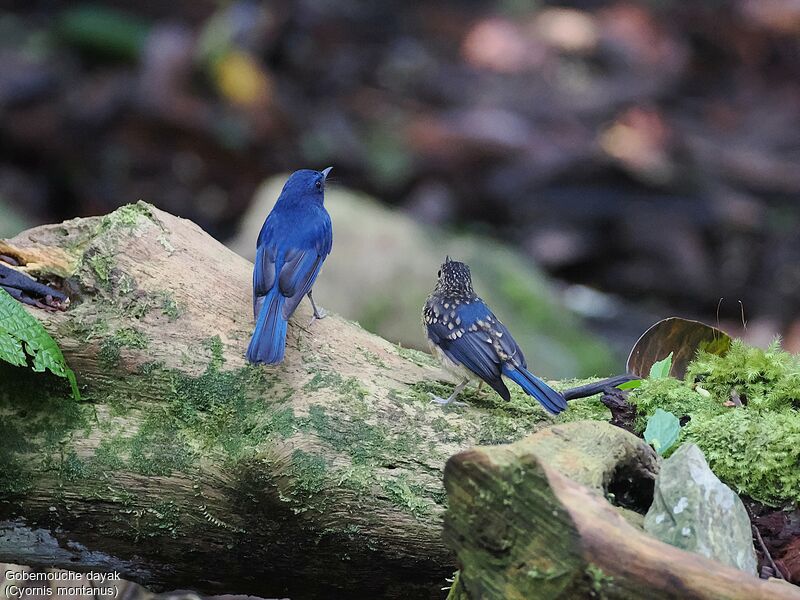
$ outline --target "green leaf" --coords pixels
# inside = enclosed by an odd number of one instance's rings
[[[680,424],[679,420],[675,415],[660,408],[657,408],[655,413],[648,418],[647,425],[644,434],[644,438],[646,442],[652,445],[656,452],[663,455],[678,439],[680,432]]]
[[[620,390],[629,390],[639,388],[642,384],[642,379],[635,379],[621,384],[615,387]]]
[[[24,309],[22,305],[11,297],[4,289],[0,288],[0,360],[16,366],[28,366],[28,355],[32,358],[31,368],[38,373],[47,370],[69,381],[74,399],[81,400],[74,372],[67,366],[60,348],[39,322]]]
[[[667,357],[653,364],[650,370],[649,378],[654,379],[661,379],[669,377],[672,364],[673,353],[671,351]]]

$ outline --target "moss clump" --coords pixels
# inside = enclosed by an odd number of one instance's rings
[[[612,576],[606,575],[602,569],[598,566],[590,563],[586,569],[586,575],[590,582],[592,598],[606,598],[607,596],[608,589],[613,583],[614,579]]]
[[[748,346],[737,339],[723,357],[701,351],[688,367],[685,382],[670,378],[645,381],[629,395],[640,415],[636,425],[640,431],[644,429],[646,418],[659,408],[690,419],[681,432],[682,440],[696,443],[703,451],[711,468],[720,479],[737,490],[767,504],[778,504],[789,501],[800,501],[800,416],[797,408],[800,404],[800,363],[796,357],[784,351],[775,343],[765,350]],[[744,406],[732,406],[728,401],[737,394]]]
[[[290,490],[281,492],[281,499],[294,505],[292,509],[295,513],[304,512],[309,509],[310,504],[308,500],[320,493],[328,482],[328,466],[324,457],[298,449],[293,452],[291,469],[292,483]],[[323,507],[317,507],[321,512]]]
[[[155,220],[150,205],[142,201],[140,201],[135,204],[124,205],[113,212],[102,217],[100,220],[96,234],[100,234],[106,232],[119,228],[125,228],[130,229],[137,226],[141,218],[145,218],[154,222]]]
[[[129,456],[127,466],[130,471],[144,475],[157,476],[169,476],[175,471],[185,471],[192,461],[194,454],[176,427],[171,423],[163,424],[158,416],[147,419],[140,427],[134,436],[127,441]]]
[[[97,280],[102,286],[109,286],[111,274],[114,267],[113,257],[96,251],[91,253],[87,253],[86,260]]]
[[[132,327],[125,327],[120,329],[114,334],[114,338],[120,346],[139,349],[144,349],[148,347],[149,341],[145,335],[140,331]]]
[[[722,357],[701,351],[687,369],[687,380],[696,382],[717,398],[729,398],[734,389],[749,409],[779,410],[786,408],[800,408],[800,359],[782,350],[776,340],[766,350],[746,345],[740,340],[735,340],[726,354]]]
[[[73,432],[86,428],[90,422],[91,408],[84,404],[76,402],[64,389],[62,380],[49,373],[35,373],[25,367],[16,367],[0,362],[0,447],[0,500],[8,500],[26,492],[41,479],[42,469],[59,474],[62,480],[78,477],[84,467],[75,453],[65,452],[63,443]]]
[[[178,427],[189,432],[195,443],[207,448],[218,448],[233,460],[251,452],[273,434],[281,435],[292,429],[293,412],[280,407],[274,412],[264,410],[263,399],[250,397],[244,391],[254,379],[261,379],[261,374],[257,368],[247,367],[233,371],[217,371],[215,367],[217,359],[212,359],[209,369],[198,377],[193,378],[177,373],[172,374],[172,393],[167,397],[168,413],[164,418],[175,420]],[[273,383],[262,379],[265,388],[270,388]]]
[[[316,391],[322,389],[329,388],[338,392],[343,398],[361,402],[368,396],[368,391],[362,386],[356,377],[344,378],[338,373],[333,371],[316,371],[313,376],[303,387],[303,391]]]
[[[729,485],[761,502],[769,504],[779,504],[786,501],[800,502],[800,416],[795,410],[787,409],[775,412],[747,410],[739,407],[710,419],[693,420],[687,427],[686,440],[694,441],[703,451],[714,473]]]
[[[690,383],[672,378],[642,380],[641,386],[633,391],[630,398],[637,407],[638,416],[634,425],[637,432],[642,433],[646,427],[648,416],[653,415],[658,407],[679,417],[687,415],[693,419],[698,418],[706,418],[724,412],[726,409],[720,400],[711,396],[702,394],[696,391]]]
[[[73,449],[71,449],[62,454],[58,470],[59,478],[62,482],[67,481],[71,482],[86,476],[88,469],[85,463],[81,460]]]
[[[211,354],[211,361],[208,366],[208,372],[217,372],[224,364],[225,360],[223,352],[223,347],[221,338],[217,335],[204,341],[204,345]]]
[[[422,486],[409,482],[405,475],[385,481],[381,481],[381,487],[395,505],[404,509],[408,512],[417,517],[426,515],[430,513],[433,502],[425,499],[426,492]]]
[[[174,298],[172,294],[165,291],[160,294],[161,308],[162,314],[167,317],[170,321],[174,321],[178,319],[183,312],[183,310]]]
[[[359,417],[344,418],[337,414],[328,414],[321,405],[312,405],[309,410],[309,416],[305,419],[300,419],[298,423],[301,429],[314,432],[319,438],[327,443],[336,451],[346,453],[351,459],[353,465],[383,464],[400,460],[421,442],[418,433],[409,431],[393,436],[390,429],[381,425],[371,425]]]
[[[111,336],[105,339],[102,344],[98,356],[101,365],[107,368],[113,368],[118,365],[121,357],[121,348],[145,349],[149,346],[149,341],[143,333],[132,327],[126,327],[118,330]]]
[[[164,419],[162,415],[154,415],[147,418],[132,436],[117,434],[112,437],[103,439],[93,455],[85,461],[86,470],[84,474],[96,474],[123,469],[130,472],[148,476],[168,476],[176,472],[185,472],[189,467],[195,454],[181,433],[173,422]]]
[[[564,423],[585,420],[608,421],[611,419],[611,411],[600,401],[599,397],[595,396],[594,397],[584,398],[573,400],[568,403],[569,409],[559,414],[555,419],[557,423]]]

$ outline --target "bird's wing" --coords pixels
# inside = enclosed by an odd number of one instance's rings
[[[276,277],[276,253],[274,245],[259,246],[256,253],[255,266],[253,276],[253,299],[255,316],[257,317],[260,311],[266,296],[274,285]]]
[[[501,368],[501,361],[495,349],[489,334],[478,328],[476,314],[491,314],[487,307],[481,302],[482,307],[460,305],[457,310],[445,309],[441,305],[436,307],[439,315],[433,322],[427,324],[428,335],[432,342],[441,348],[445,355],[456,363],[464,366],[488,383],[500,378]]]
[[[331,224],[328,216],[325,212],[322,218],[311,231],[305,242],[301,242],[295,247],[289,249],[285,252],[278,276],[278,285],[281,294],[287,298],[283,308],[283,316],[288,319],[305,296],[311,289],[326,257],[330,253],[332,245],[332,237]]]
[[[254,272],[254,304],[257,315],[265,296],[277,285],[279,293],[286,298],[283,307],[283,317],[288,319],[311,288],[332,246],[331,222],[328,216],[325,212],[322,219],[313,227],[298,234],[295,228],[290,235],[277,235],[282,227],[268,218],[259,237],[259,244]]]
[[[278,284],[280,293],[287,298],[283,308],[283,317],[288,319],[305,296],[311,289],[326,256],[319,253],[315,248],[311,250],[292,250],[287,253],[279,275]]]
[[[497,319],[495,315],[489,310],[486,318],[482,319],[483,325],[479,329],[492,337],[494,349],[503,362],[508,362],[516,366],[527,367],[526,360],[521,349],[505,325]]]

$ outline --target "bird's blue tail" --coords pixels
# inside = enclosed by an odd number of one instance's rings
[[[567,403],[563,396],[554,390],[543,381],[522,367],[512,367],[504,364],[502,373],[520,386],[528,394],[532,396],[550,413],[557,414],[561,412],[567,408]]]
[[[282,310],[285,298],[275,287],[265,298],[257,318],[256,326],[247,351],[247,359],[252,363],[278,364],[284,359],[287,324],[287,320],[283,316]]]

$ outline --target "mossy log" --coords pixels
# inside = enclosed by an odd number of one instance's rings
[[[800,600],[800,589],[776,580],[764,581],[710,559],[675,548],[650,537],[630,522],[630,508],[644,510],[652,500],[655,460],[651,449],[635,436],[604,423],[575,423],[549,428],[513,444],[474,448],[451,457],[444,471],[450,507],[445,520],[445,538],[458,556],[461,570],[449,597],[453,600],[560,599],[580,598],[669,600],[677,598],[699,600]],[[651,497],[619,496],[620,490],[636,490]],[[621,511],[609,503],[608,497],[628,508]]]
[[[243,355],[252,329],[251,264],[212,239],[197,226],[139,202],[108,215],[37,228],[0,242],[0,255],[14,258],[24,271],[67,292],[72,303],[64,313],[28,308],[55,338],[78,377],[83,400],[73,401],[65,381],[19,368],[0,367],[0,561],[78,569],[114,570],[155,590],[189,588],[209,593],[232,592],[264,596],[375,598],[439,597],[456,561],[441,539],[444,507],[443,466],[451,455],[470,446],[514,441],[553,421],[534,403],[516,393],[508,405],[490,395],[468,397],[477,407],[444,410],[429,403],[428,392],[449,393],[441,371],[427,354],[397,347],[334,315],[310,325],[311,309],[303,303],[289,326],[285,363],[274,367],[247,365]]]

